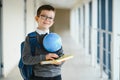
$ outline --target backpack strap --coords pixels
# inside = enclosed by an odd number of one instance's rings
[[[31,50],[32,55],[34,56],[34,54],[32,54],[36,51],[35,50],[36,47],[40,48],[40,45],[37,40],[37,32],[34,31],[34,32],[29,33],[28,35],[30,44]]]

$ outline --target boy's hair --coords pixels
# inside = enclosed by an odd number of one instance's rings
[[[49,10],[50,11],[51,10],[55,12],[55,8],[53,6],[49,5],[44,5],[40,6],[37,10],[37,16],[39,16],[42,10]]]

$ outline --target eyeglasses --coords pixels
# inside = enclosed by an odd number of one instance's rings
[[[44,20],[53,21],[54,18],[46,16],[47,15],[40,15],[40,18]]]

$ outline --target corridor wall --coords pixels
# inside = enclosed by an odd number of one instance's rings
[[[34,17],[36,15],[36,11],[39,5],[40,6],[42,3],[38,0],[2,0],[2,29],[1,27],[2,35],[2,66],[3,64],[2,70],[2,74],[5,78],[9,73],[11,70],[12,72],[12,69],[18,65],[18,62],[20,58],[20,44],[25,38],[25,37],[29,32],[34,31],[35,28],[37,27]]]

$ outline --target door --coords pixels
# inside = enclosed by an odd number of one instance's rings
[[[2,75],[2,66],[3,68],[2,59],[2,0],[0,0],[0,78]]]
[[[97,36],[98,42],[97,41],[98,45],[97,50],[98,48],[97,57],[97,62],[100,63],[101,67],[101,77],[103,77],[104,78],[107,74],[108,79],[111,80],[111,71],[112,73],[111,68],[111,59],[112,61],[111,57],[112,51],[111,46],[112,48],[111,42],[113,38],[112,39],[113,35],[112,37],[113,34],[112,19],[113,21],[112,16],[112,0],[98,0],[98,38]],[[103,72],[106,74],[104,77],[102,76],[104,75]]]
[[[92,24],[92,0],[89,4],[89,54],[91,54],[91,44],[92,40],[91,42],[91,36]]]

